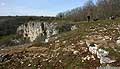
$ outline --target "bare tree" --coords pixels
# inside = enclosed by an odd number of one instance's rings
[[[68,20],[76,21],[80,21],[87,20],[87,16],[90,16],[91,19],[96,19],[94,18],[101,19],[106,19],[111,16],[120,16],[120,0],[97,0],[96,4],[94,4],[92,0],[87,1],[84,5],[85,6],[79,7],[78,7],[69,11],[68,11],[61,13],[57,14],[60,16],[64,16],[62,17]]]

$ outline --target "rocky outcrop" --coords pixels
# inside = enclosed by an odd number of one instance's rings
[[[68,24],[60,25],[59,27],[58,23],[51,23],[39,21],[30,21],[27,23],[22,25],[17,28],[17,34],[24,37],[26,39],[31,41],[29,42],[32,42],[36,40],[47,42],[49,41],[51,36],[58,34],[62,32],[64,32],[77,29],[78,28],[74,25],[72,24]]]
[[[48,38],[53,35],[58,34],[58,31],[56,29],[56,23],[51,23],[36,21],[30,21],[26,24],[24,24],[18,27],[17,32],[17,33],[22,35],[24,38],[29,39],[32,43],[35,39],[36,40],[37,37],[45,37],[43,39],[44,41],[47,37]]]

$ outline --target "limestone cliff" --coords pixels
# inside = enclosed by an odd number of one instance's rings
[[[56,23],[51,23],[36,21],[30,21],[26,24],[24,24],[18,27],[17,29],[17,33],[22,35],[24,38],[29,39],[32,43],[38,36],[43,37],[44,35],[45,38],[49,38],[49,37],[58,33],[56,29],[55,30],[56,26]]]
[[[75,25],[69,24],[67,24],[59,26],[58,23],[51,23],[39,21],[30,21],[27,23],[22,25],[17,28],[17,33],[22,36],[26,39],[30,40],[32,42],[36,40],[37,39],[41,40],[39,41],[44,41],[48,42],[50,37],[64,31],[68,31],[72,30],[77,29]],[[61,30],[63,31],[60,31]]]

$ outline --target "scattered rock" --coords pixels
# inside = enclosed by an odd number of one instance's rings
[[[63,63],[61,62],[63,61],[59,60],[60,63]]]
[[[97,49],[98,49],[96,45],[92,44],[94,45],[90,45],[89,47],[89,51],[93,54],[97,54]]]
[[[0,55],[0,62],[4,62],[10,60],[11,58],[12,57],[8,54],[4,55]]]
[[[76,25],[75,25],[71,27],[71,30],[76,30],[77,29]]]
[[[28,64],[28,67],[32,66],[30,65],[32,64]]]
[[[61,41],[57,40],[56,39],[55,43],[59,43]]]
[[[120,45],[120,40],[117,40],[116,43],[119,47]]]
[[[108,36],[104,36],[105,39],[108,40],[111,38]]]
[[[45,43],[48,43],[49,41],[49,39],[45,39]]]
[[[107,57],[109,53],[109,52],[106,51],[102,49],[99,49],[97,53],[97,57],[101,60],[100,61],[101,64],[112,63],[116,61],[114,60],[112,60],[108,57]]]
[[[110,58],[106,57],[101,57],[100,60],[101,65],[102,64],[111,63],[115,62],[117,60],[111,60]]]
[[[19,63],[23,64],[25,62],[22,61]]]
[[[67,41],[63,41],[64,45],[66,42]]]
[[[78,51],[73,51],[73,54],[76,55],[80,52]]]

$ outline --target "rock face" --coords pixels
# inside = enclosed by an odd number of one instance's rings
[[[52,23],[37,21],[30,21],[26,24],[24,24],[18,27],[17,29],[17,33],[25,38],[26,39],[31,41],[29,42],[32,42],[36,40],[45,41],[43,42],[48,42],[51,36],[58,34],[61,32],[64,32],[77,29],[78,28],[74,25],[70,24],[66,24],[59,27],[58,28],[58,23]]]
[[[35,39],[36,40],[37,37],[45,37],[43,39],[44,41],[47,37],[48,38],[53,35],[58,34],[58,31],[56,29],[56,23],[51,23],[36,21],[30,21],[26,24],[22,25],[18,27],[17,32],[17,33],[22,35],[24,38],[29,39],[32,43]],[[41,38],[41,40],[42,40],[42,39]]]

